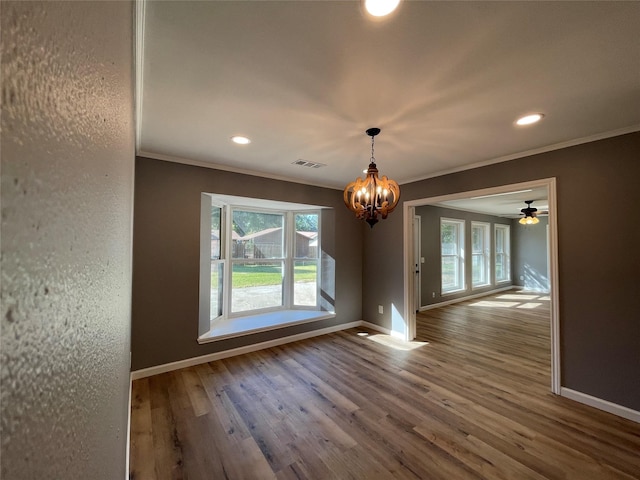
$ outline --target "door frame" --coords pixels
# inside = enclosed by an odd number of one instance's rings
[[[416,337],[416,326],[414,269],[413,260],[414,244],[413,219],[415,215],[415,207],[450,200],[455,200],[478,196],[498,194],[507,192],[532,188],[546,187],[548,192],[549,208],[549,234],[548,239],[549,245],[548,252],[550,291],[550,307],[551,367],[551,392],[559,395],[561,388],[559,294],[558,260],[557,207],[556,178],[549,178],[470,191],[456,193],[407,201],[403,203],[403,239],[405,340],[409,341]]]
[[[421,272],[422,274],[421,251],[421,216],[413,214],[413,250],[414,272],[414,310],[417,311],[421,306],[421,300],[420,296],[421,288]]]

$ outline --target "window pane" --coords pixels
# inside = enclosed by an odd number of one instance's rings
[[[475,253],[472,257],[472,282],[474,286],[484,284],[485,282],[485,264],[484,255],[475,255]]]
[[[311,214],[296,214],[295,217],[295,258],[318,258],[318,214],[315,213]]]
[[[263,258],[270,259],[283,257],[283,239],[284,215],[268,213],[233,210],[232,258]]]
[[[496,280],[499,281],[504,280],[505,274],[504,275],[503,262],[503,255],[501,254],[496,254],[496,261],[495,270]]]
[[[480,227],[472,227],[472,253],[482,253],[484,248],[484,228]]]
[[[457,246],[458,242],[457,237],[457,225],[451,224],[443,224],[441,231],[441,241],[442,255],[457,255]]]
[[[221,258],[221,213],[222,209],[220,207],[212,206],[211,215],[211,258],[212,260]]]
[[[248,263],[234,264],[232,270],[232,313],[281,306],[283,302],[283,262],[274,262],[272,263]]]
[[[224,263],[217,261],[211,261],[211,283],[210,306],[210,318],[213,319],[222,315],[223,289]]]
[[[500,229],[496,229],[496,252],[503,252],[504,238],[504,230]]]
[[[452,289],[456,289],[458,285],[457,262],[458,262],[457,257],[450,256],[452,257],[442,257],[442,287],[443,291]]]
[[[316,306],[317,302],[317,261],[296,261],[294,264],[294,304],[298,306]]]

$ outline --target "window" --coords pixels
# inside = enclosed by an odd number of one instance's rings
[[[464,260],[464,221],[441,218],[441,275],[442,293],[451,293],[465,289]]]
[[[510,261],[510,225],[495,225],[495,275],[496,283],[501,282],[506,282],[511,280]]]
[[[472,259],[472,288],[485,286],[490,284],[490,264],[489,260],[490,256],[489,244],[490,240],[489,234],[490,230],[490,226],[488,223],[472,222],[471,231],[472,243],[471,241]]]
[[[201,254],[199,343],[302,322],[334,317],[333,300],[334,270],[329,258],[322,257],[321,242],[321,207],[221,195],[202,194],[201,209]],[[321,270],[321,258],[325,258],[325,267]]]

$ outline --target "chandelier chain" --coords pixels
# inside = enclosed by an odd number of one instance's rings
[[[370,138],[372,139],[371,152],[371,163],[375,163],[374,150],[374,141],[375,137],[373,136]]]

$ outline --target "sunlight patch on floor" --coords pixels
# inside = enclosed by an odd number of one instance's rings
[[[533,309],[541,306],[543,301],[550,301],[550,297],[548,294],[542,295],[534,293],[508,293],[496,296],[497,300],[481,300],[470,304],[470,306],[485,307],[508,308]]]
[[[500,295],[496,297],[500,299],[511,300],[533,300],[538,298],[538,295],[532,294],[527,295],[525,294],[503,294],[505,295]]]
[[[409,351],[428,345],[429,342],[408,341],[409,342],[394,338],[388,335],[380,334],[370,334],[366,332],[358,332],[357,335],[368,339],[382,345],[401,351]]]
[[[519,302],[515,302],[493,301],[483,300],[471,304],[471,306],[489,307],[506,308],[511,308],[519,305]]]
[[[541,305],[542,305],[542,303],[530,302],[517,306],[516,308],[527,309],[531,309],[536,308]]]

